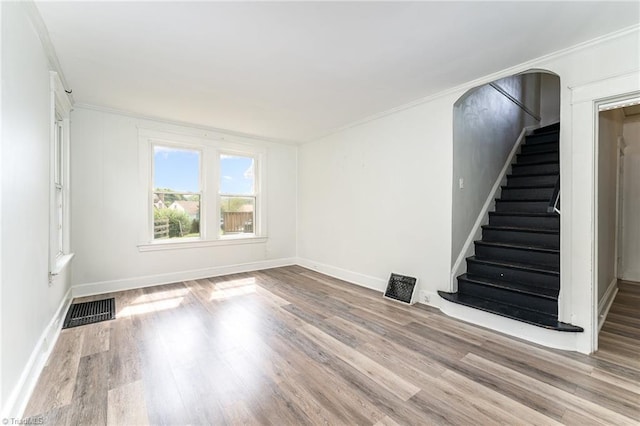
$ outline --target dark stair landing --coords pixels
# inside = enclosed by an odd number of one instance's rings
[[[445,300],[548,329],[570,332],[582,332],[583,328],[558,321],[558,297],[560,286],[560,233],[559,214],[548,213],[547,209],[559,176],[559,123],[536,130],[526,138],[507,178],[507,185],[502,187],[501,198],[496,199],[495,211],[489,213],[489,224],[482,227],[482,239],[475,242],[475,256],[467,258],[467,273],[458,277],[458,293],[437,292]]]

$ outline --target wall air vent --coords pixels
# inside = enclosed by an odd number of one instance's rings
[[[414,304],[413,296],[415,291],[417,280],[416,278],[393,273],[392,273],[389,279],[387,287],[383,297],[408,304]]]

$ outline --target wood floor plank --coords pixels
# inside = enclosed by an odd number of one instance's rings
[[[374,424],[376,425],[373,426],[400,426],[400,425],[388,416],[384,416],[386,417]]]
[[[77,378],[77,374],[82,352],[83,343],[85,334],[83,328],[70,328],[62,331],[42,372],[32,396],[25,411],[29,415],[35,415],[46,412],[58,407],[69,405],[72,401]]]
[[[491,421],[495,421],[506,424],[514,424],[519,423],[535,425],[556,425],[560,423],[516,401],[507,397],[453,371],[446,371],[439,380],[445,383],[461,395],[462,398],[467,398],[467,404],[473,406],[480,412],[485,414]]]
[[[638,395],[638,399],[640,402],[640,382],[634,380],[627,377],[622,377],[596,368],[591,374],[591,377],[607,382],[616,387],[625,389]]]
[[[237,401],[230,405],[225,408],[225,416],[228,420],[230,424],[234,425],[253,426],[263,424],[256,419],[251,412],[244,401]]]
[[[622,283],[599,338],[600,352],[590,356],[546,348],[450,318],[431,307],[405,305],[381,298],[381,294],[298,266],[293,266],[175,283],[78,299],[74,302],[115,297],[117,313],[115,320],[62,331],[23,415],[30,418],[47,417],[47,424],[143,424],[354,425],[580,424],[640,424],[640,334],[637,327],[640,322],[640,285]]]
[[[301,328],[300,332],[304,335],[321,343],[321,345],[331,351],[337,356],[357,370],[364,374],[368,377],[400,398],[405,401],[421,390],[418,387],[398,376],[386,368],[357,351],[315,327],[308,325]]]
[[[69,418],[78,420],[78,424],[104,424],[107,420],[107,409],[108,379],[109,369],[107,368],[108,362],[108,354],[105,352],[100,352],[80,358],[73,396],[73,400],[70,409]]]
[[[144,387],[143,382],[139,380],[108,391],[107,418],[107,424],[111,426],[124,425],[134,425],[143,426],[149,424],[146,403],[144,397]]]
[[[315,363],[314,359],[297,351],[296,342],[276,337],[269,343],[275,352],[292,364],[292,368],[299,372],[296,381],[307,390],[312,397],[336,416],[342,420],[336,424],[365,424],[374,423],[385,415],[369,400],[359,390],[352,387],[349,382],[336,371],[332,369],[329,359],[322,363]]]
[[[109,350],[110,340],[110,322],[106,321],[87,325],[84,328],[85,335],[83,341],[83,345],[81,355],[82,357]]]
[[[566,407],[590,417],[598,421],[604,421],[613,424],[628,424],[633,420],[612,410],[601,406],[597,403],[578,397],[572,392],[568,392],[552,385],[538,380],[534,377],[529,376],[489,360],[483,358],[474,354],[470,354],[462,361],[471,363],[477,366],[522,388],[523,392],[529,392],[544,396],[548,396],[554,399]]]

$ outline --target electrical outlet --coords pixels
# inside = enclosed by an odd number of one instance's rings
[[[459,178],[459,189],[463,189],[464,187],[464,178]]]

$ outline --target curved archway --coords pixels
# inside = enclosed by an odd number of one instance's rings
[[[559,181],[559,126],[560,110],[560,77],[548,70],[532,69],[468,90],[453,105],[453,139],[451,287],[453,292],[484,297],[484,290],[490,293],[486,299],[510,302],[509,284],[505,284],[503,295],[498,297],[494,293],[501,291],[499,283],[494,286],[492,280],[504,282],[514,276],[513,269],[527,263],[544,265],[554,277],[548,284],[553,289],[541,291],[541,299],[517,300],[525,310],[529,302],[548,313],[550,322],[557,321],[559,284],[559,218],[555,213],[547,214],[549,204],[557,192]],[[492,287],[482,287],[482,283],[469,283],[473,278],[490,283]],[[493,261],[493,265],[478,268],[476,264],[482,261]],[[544,255],[538,255],[542,250],[534,251],[538,248],[548,248]],[[538,284],[533,276],[531,285]],[[512,268],[502,272],[501,267]],[[521,274],[530,273],[522,268]],[[508,250],[520,250],[517,254]],[[536,135],[526,135],[535,131]]]
[[[560,112],[560,76],[550,71],[539,69],[532,69],[521,73],[494,81],[467,91],[454,103],[453,120],[452,231],[452,268],[467,256],[464,249],[470,234],[516,140],[524,127],[540,127],[559,122]]]

